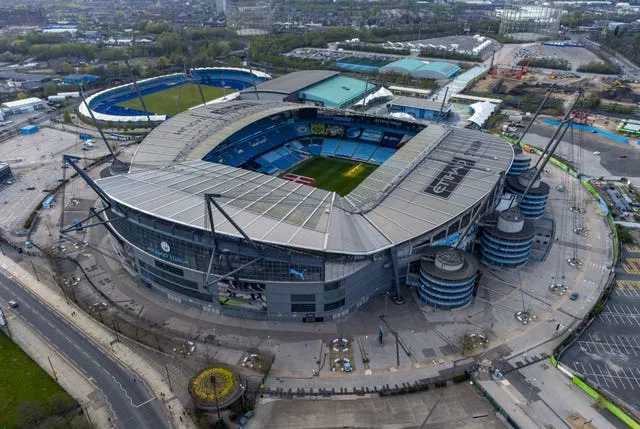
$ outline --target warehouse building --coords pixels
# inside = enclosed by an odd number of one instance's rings
[[[38,98],[33,97],[4,103],[1,105],[3,113],[6,115],[18,114],[31,112],[45,108],[44,102]]]
[[[427,78],[439,80],[444,79],[450,79],[460,72],[460,67],[455,64],[439,61],[430,62],[412,58],[405,58],[393,62],[379,69],[379,73],[393,73],[408,74],[415,78]]]

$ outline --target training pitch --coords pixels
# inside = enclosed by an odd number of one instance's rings
[[[161,91],[147,95],[143,97],[146,106],[149,112],[157,114],[162,114],[172,116],[177,114],[197,105],[202,104],[202,98],[196,84],[186,83]],[[234,92],[235,90],[205,85],[201,85],[205,100],[209,101]],[[143,110],[140,100],[137,97],[119,104],[120,106],[139,110]]]
[[[350,192],[370,174],[377,168],[377,166],[352,160],[320,157],[314,157],[299,164],[287,172],[316,179],[315,187],[335,192],[342,196],[346,195]]]

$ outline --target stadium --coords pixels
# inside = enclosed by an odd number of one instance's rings
[[[209,67],[193,69],[190,74],[182,73],[175,73],[141,80],[137,82],[138,88],[145,101],[149,116],[145,113],[138,98],[137,91],[132,83],[106,89],[87,97],[87,102],[93,114],[98,121],[115,123],[140,124],[146,123],[150,120],[155,123],[161,122],[181,111],[202,103],[202,97],[195,83],[200,83],[205,100],[232,98],[237,92],[270,79],[270,75],[260,71],[250,71],[246,69],[236,68]],[[90,113],[85,105],[81,104],[78,112],[84,117],[91,120]]]
[[[237,100],[194,108],[173,117],[154,129],[137,148],[128,173],[96,180],[94,187],[104,205],[107,224],[124,264],[151,288],[174,300],[220,314],[267,320],[321,321],[344,316],[377,294],[405,283],[409,275],[418,275],[422,256],[434,247],[455,244],[464,230],[496,207],[503,190],[505,173],[513,162],[513,148],[500,138],[474,130],[420,124],[324,107],[263,100]]]

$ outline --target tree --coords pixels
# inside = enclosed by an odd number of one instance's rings
[[[58,68],[61,74],[69,74],[73,72],[73,65],[68,62],[62,62],[59,66]]]
[[[584,102],[585,107],[589,109],[596,109],[600,106],[601,102],[600,94],[596,93],[592,93],[585,97]]]
[[[156,66],[159,70],[165,69],[171,66],[171,62],[166,56],[162,56],[157,59]]]
[[[68,429],[90,429],[90,426],[87,420],[84,415],[78,415],[74,417],[69,421]]]
[[[43,90],[44,94],[44,96],[55,95],[57,92],[57,85],[54,83],[50,83],[45,85]]]
[[[19,100],[23,100],[27,98],[26,94],[23,92],[19,92],[17,95],[17,99]]]
[[[58,393],[51,395],[49,400],[51,411],[55,414],[63,414],[68,412],[77,407],[78,405],[74,399],[65,393]]]
[[[180,37],[176,33],[170,32],[164,32],[157,38],[157,43],[162,46],[164,54],[170,54],[179,50],[181,43]]]
[[[27,400],[19,403],[15,410],[16,421],[19,427],[25,429],[34,428],[38,427],[37,423],[45,417],[46,413],[44,407],[39,401],[31,400]]]
[[[68,424],[66,420],[61,416],[49,416],[40,422],[39,425],[41,428],[52,429],[68,429]]]
[[[69,111],[67,110],[65,110],[63,115],[64,117],[64,123],[68,124],[72,123],[72,117]]]

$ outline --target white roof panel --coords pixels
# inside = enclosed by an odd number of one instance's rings
[[[217,200],[250,237],[257,241],[318,251],[360,255],[373,253],[428,233],[463,213],[490,193],[504,172],[510,167],[513,157],[511,146],[500,138],[479,131],[430,125],[408,141],[348,195],[342,198],[335,193],[252,171],[199,160],[188,160],[211,144],[218,144],[223,137],[212,139],[210,126],[202,136],[185,126],[198,118],[191,111],[176,117],[157,129],[141,144],[135,159],[153,162],[160,155],[170,141],[173,161],[161,168],[132,169],[128,174],[97,180],[98,185],[115,201],[158,217],[197,228],[205,228],[204,193],[221,194]],[[238,113],[238,121],[227,127],[236,130],[256,119],[261,107],[264,116],[300,106],[280,103],[257,103],[253,101],[244,106],[250,111],[251,121]],[[213,207],[216,232],[237,236],[239,232]],[[192,137],[182,138],[182,131],[173,131],[173,139],[157,139],[157,135],[176,128],[176,124]],[[196,111],[196,115],[214,118],[222,113]],[[177,152],[187,161],[175,161]],[[235,113],[240,111],[239,102],[235,102]],[[229,135],[228,130],[219,134]]]

